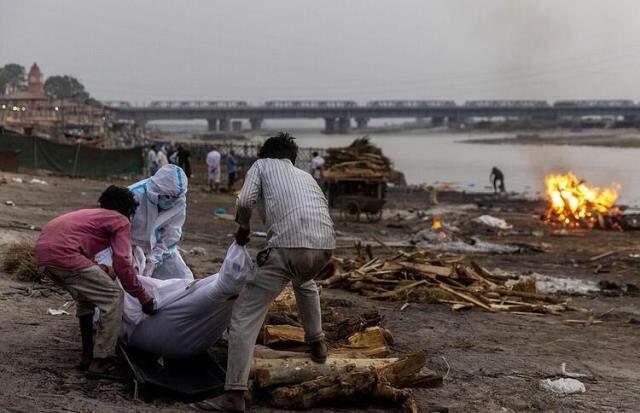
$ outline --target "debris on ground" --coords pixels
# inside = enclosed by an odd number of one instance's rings
[[[42,274],[38,269],[35,257],[35,246],[32,242],[26,241],[12,242],[8,247],[4,255],[4,259],[2,263],[2,270],[7,273],[12,275],[19,281],[33,281],[37,282],[42,281]]]
[[[475,236],[469,237],[464,237],[453,231],[441,227],[436,229],[432,228],[428,228],[420,231],[412,236],[411,241],[417,248],[456,253],[483,253],[506,254],[519,252],[523,247],[516,245],[500,244],[481,240],[480,238]]]
[[[491,272],[472,261],[466,265],[461,257],[428,258],[428,252],[420,251],[409,253],[401,251],[389,259],[374,258],[366,262],[361,257],[354,260],[344,259],[336,259],[338,272],[319,282],[324,286],[331,288],[341,288],[359,293],[370,298],[400,300],[407,302],[448,303],[454,311],[476,307],[492,312],[505,311],[519,313],[555,314],[572,309],[562,298],[539,293],[535,288],[524,289],[517,283],[506,283],[511,279]]]
[[[56,316],[61,315],[69,315],[69,314],[66,310],[62,310],[58,309],[49,308],[47,312],[50,315]]]
[[[576,379],[572,378],[561,378],[556,380],[546,379],[541,381],[540,384],[543,389],[557,394],[566,395],[578,393],[582,393],[586,392],[586,388],[584,384],[580,381]]]
[[[10,206],[15,206],[15,203],[13,201],[9,200],[7,200],[6,202],[5,200],[5,205]]]
[[[197,256],[202,256],[206,255],[206,250],[202,247],[194,247],[188,251],[188,255]]]
[[[507,230],[508,229],[512,229],[513,225],[507,223],[504,219],[498,218],[488,215],[481,215],[473,220],[474,222],[479,223],[485,225],[489,227]]]
[[[37,178],[32,178],[29,182],[29,183],[34,184],[44,185],[48,185],[49,184],[45,181]]]
[[[544,275],[537,273],[533,273],[518,277],[517,280],[511,280],[506,283],[510,287],[518,284],[533,283],[536,291],[547,294],[554,294],[561,293],[565,294],[586,295],[599,292],[601,289],[598,282],[574,278],[563,278]]]

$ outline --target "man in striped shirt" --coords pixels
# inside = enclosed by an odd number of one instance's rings
[[[238,198],[236,221],[240,225],[235,239],[241,244],[248,242],[252,209],[256,207],[267,229],[267,248],[259,253],[257,258],[258,268],[255,280],[249,282],[234,305],[229,336],[229,353],[225,388],[226,394],[218,398],[203,402],[200,407],[209,410],[244,412],[244,393],[247,389],[248,378],[256,340],[270,305],[291,280],[295,294],[299,315],[305,331],[305,339],[310,347],[311,359],[322,364],[326,361],[327,349],[322,328],[320,302],[317,287],[313,280],[329,265],[335,244],[335,236],[326,198],[315,180],[309,173],[295,167],[298,148],[292,137],[284,132],[266,141],[259,153],[259,158],[247,172],[244,184]]]

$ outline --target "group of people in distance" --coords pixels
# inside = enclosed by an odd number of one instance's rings
[[[191,155],[189,151],[180,144],[175,147],[171,144],[160,145],[156,144],[151,146],[147,154],[147,167],[151,176],[155,174],[159,169],[168,164],[172,164],[180,166],[189,179],[192,174],[191,163],[190,159]]]
[[[142,287],[139,277],[168,279],[177,276],[194,278],[177,249],[186,215],[188,177],[178,165],[164,165],[152,176],[127,188],[109,186],[99,198],[99,207],[71,212],[55,218],[44,227],[36,245],[36,258],[42,270],[70,293],[76,302],[82,341],[81,367],[93,375],[109,375],[122,319],[123,291],[138,299],[145,314],[153,315],[158,309],[152,295]],[[266,141],[259,151],[258,158],[246,173],[245,180],[236,202],[236,244],[243,245],[250,241],[252,212],[256,208],[267,231],[267,247],[258,253],[256,275],[242,289],[233,307],[230,322],[227,372],[224,395],[200,403],[199,407],[206,410],[243,412],[255,342],[270,305],[288,283],[292,284],[312,361],[320,363],[326,362],[327,350],[322,326],[319,293],[313,278],[331,268],[331,259],[335,245],[335,233],[326,198],[317,181],[323,164],[317,159],[319,172],[313,175],[294,166],[299,152],[295,139],[284,132]],[[94,256],[108,247],[112,250],[112,267],[97,265]],[[132,259],[132,254],[145,254],[144,269],[135,270]],[[99,314],[98,325],[94,326],[96,307]]]

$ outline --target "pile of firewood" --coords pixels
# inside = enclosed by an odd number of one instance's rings
[[[342,148],[331,148],[327,150],[327,154],[324,175],[325,179],[343,179],[347,178],[378,179],[385,180],[393,173],[391,161],[382,153],[381,149],[371,143],[367,137],[363,137],[354,141],[350,146]]]
[[[424,353],[416,353],[402,358],[390,357],[393,338],[390,332],[379,326],[381,319],[377,312],[344,316],[336,308],[344,307],[346,313],[351,313],[350,302],[343,300],[323,300],[323,324],[330,350],[326,364],[313,363],[309,358],[304,339],[304,332],[297,317],[294,293],[289,289],[280,295],[271,307],[255,352],[252,370],[254,397],[274,407],[285,409],[305,409],[337,402],[363,403],[380,402],[399,407],[408,412],[418,412],[417,404],[410,388],[421,387],[436,387],[442,385],[442,376],[426,368],[427,359]]]
[[[514,313],[523,313],[554,314],[573,309],[562,298],[537,293],[534,282],[506,283],[512,278],[490,272],[473,261],[469,264],[463,263],[461,257],[429,259],[426,252],[419,251],[411,253],[401,252],[388,259],[373,258],[367,262],[360,258],[354,260],[336,259],[336,273],[320,282],[323,286],[354,291],[371,298],[401,300],[408,302],[446,303],[450,305],[454,311],[475,307],[492,312],[506,311]]]

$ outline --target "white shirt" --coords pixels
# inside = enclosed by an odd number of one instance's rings
[[[157,156],[157,164],[159,168],[169,164],[167,163],[169,163],[165,153],[162,151],[158,151]]]
[[[322,172],[324,168],[325,162],[324,158],[318,155],[319,156],[314,157],[311,162],[311,172],[313,176],[316,180],[318,180],[322,178]]]
[[[237,222],[245,226],[249,224],[252,208],[256,206],[267,229],[267,238],[268,246],[274,248],[303,248],[329,250],[335,249],[335,236],[333,222],[330,216],[326,198],[315,179],[308,173],[295,167],[289,159],[258,159],[246,174],[244,185],[237,199]]]
[[[213,150],[208,153],[206,158],[206,162],[210,169],[217,169],[220,165],[221,156],[219,152],[217,150]]]

